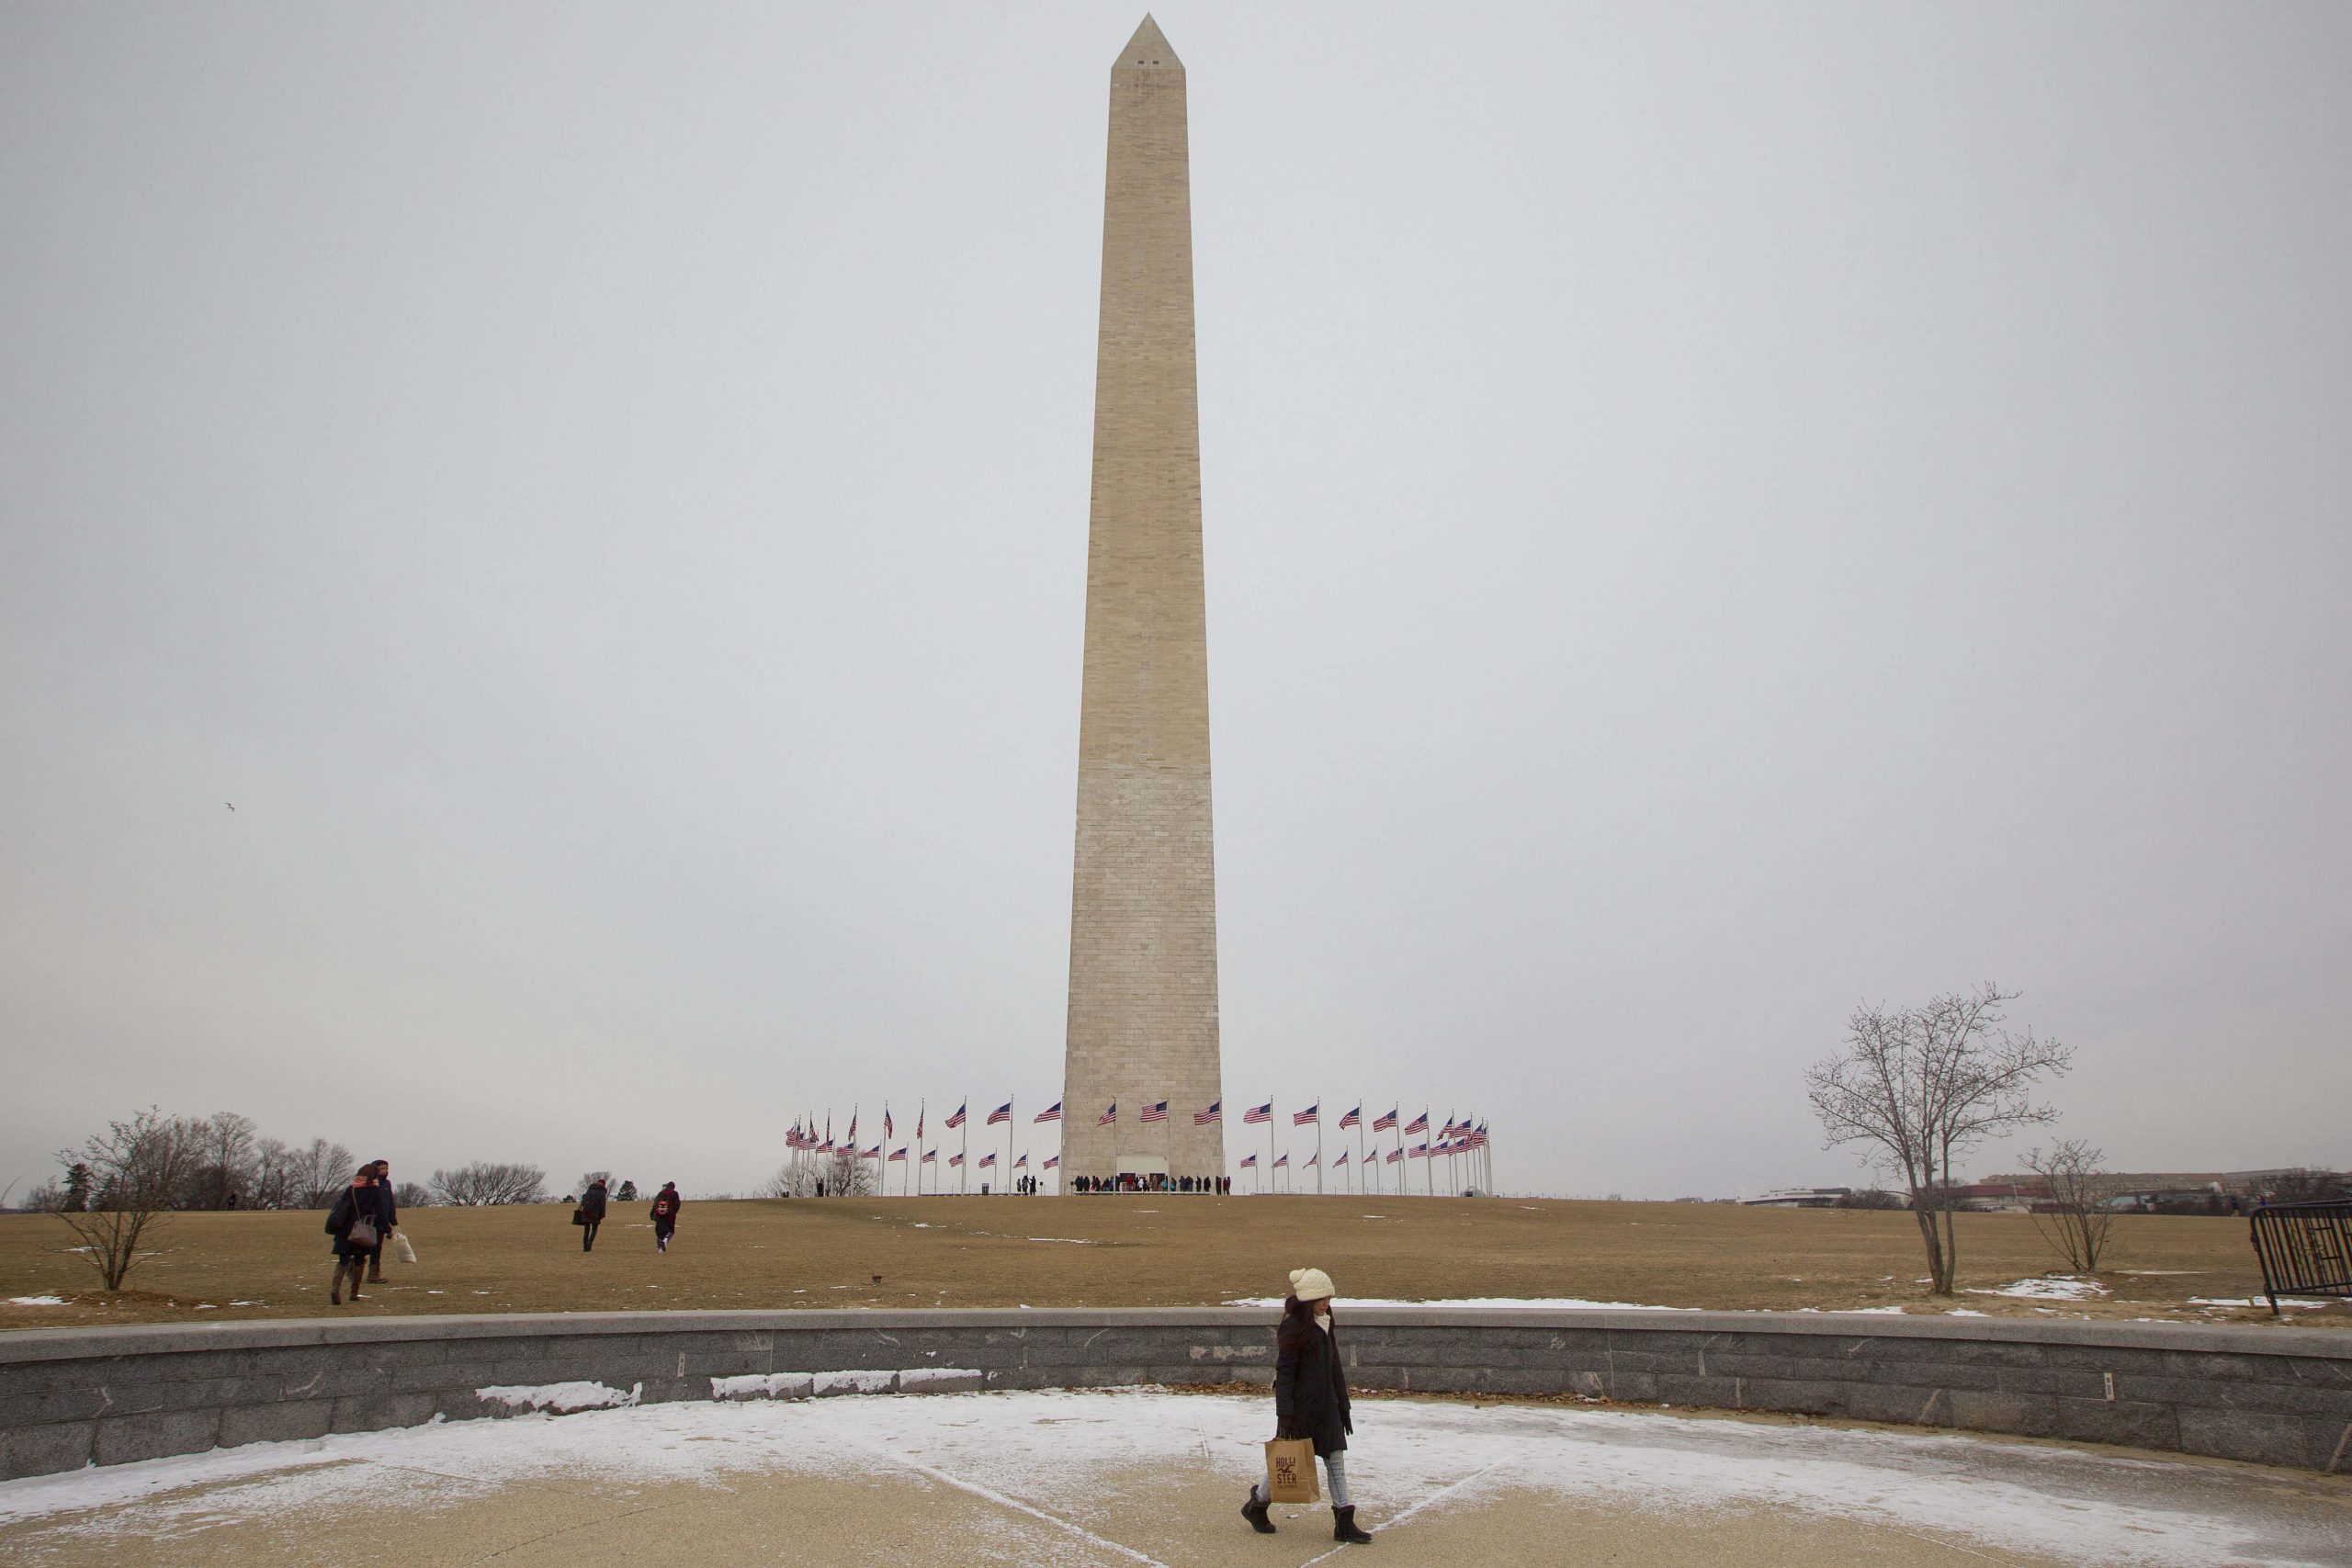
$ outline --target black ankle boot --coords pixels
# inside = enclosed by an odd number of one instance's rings
[[[1359,1529],[1354,1522],[1355,1508],[1351,1506],[1345,1507],[1334,1506],[1334,1540],[1344,1543],[1369,1544],[1373,1539],[1370,1534]]]
[[[1260,1499],[1254,1488],[1240,1510],[1258,1533],[1276,1533],[1276,1529],[1268,1517],[1269,1502]]]

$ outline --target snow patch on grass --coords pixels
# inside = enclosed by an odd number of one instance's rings
[[[2046,1276],[2022,1280],[1998,1289],[1971,1289],[1966,1293],[1982,1294],[2027,1299],[2075,1301],[2096,1300],[2109,1295],[2109,1291],[2095,1280],[2073,1276]]]

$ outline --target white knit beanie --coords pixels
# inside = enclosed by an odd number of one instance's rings
[[[1329,1299],[1335,1292],[1331,1280],[1325,1271],[1314,1267],[1292,1270],[1289,1276],[1292,1296],[1304,1303]]]

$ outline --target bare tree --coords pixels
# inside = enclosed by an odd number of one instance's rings
[[[2117,1214],[2104,1203],[2107,1175],[2104,1152],[2081,1140],[2064,1140],[2046,1152],[2037,1147],[2025,1157],[2025,1168],[2042,1179],[2050,1190],[2046,1203],[2036,1206],[2033,1216],[2037,1229],[2078,1276],[2095,1274]]]
[[[289,1191],[303,1209],[329,1209],[351,1181],[356,1169],[356,1163],[345,1145],[315,1137],[306,1148],[290,1155]]]
[[[813,1197],[817,1180],[816,1168],[807,1163],[795,1161],[785,1164],[765,1182],[756,1190],[754,1196],[768,1199]]]
[[[60,1157],[69,1166],[86,1165],[96,1190],[90,1211],[62,1210],[57,1216],[73,1230],[107,1292],[119,1291],[130,1271],[143,1258],[140,1244],[160,1230],[167,1211],[179,1198],[200,1156],[183,1122],[166,1119],[154,1107],[126,1121],[110,1122],[107,1132],[90,1136],[79,1150],[66,1150]]]
[[[432,1190],[439,1201],[455,1206],[481,1206],[537,1202],[544,1198],[545,1170],[530,1165],[476,1161],[455,1170],[435,1169],[431,1179]]]
[[[396,1205],[401,1210],[433,1206],[435,1201],[430,1190],[424,1185],[413,1181],[405,1181],[396,1184],[394,1194]]]
[[[2280,1173],[2267,1180],[2265,1196],[2271,1201],[2279,1203],[2321,1201],[2341,1201],[2352,1197],[2352,1176],[2314,1168],[2295,1168]]]
[[[611,1185],[612,1173],[608,1170],[591,1170],[583,1173],[578,1183],[578,1190],[584,1194],[596,1181],[601,1179]]]
[[[1925,1247],[1934,1293],[1949,1295],[1954,1291],[1957,1249],[1951,1210],[1938,1196],[1954,1182],[1955,1161],[1983,1138],[2056,1119],[2055,1109],[2033,1103],[2032,1090],[2042,1076],[2063,1074],[2071,1066],[2071,1048],[2002,1029],[2004,1006],[2018,997],[1987,983],[1970,993],[1942,995],[1916,1009],[1859,1006],[1849,1019],[1847,1052],[1815,1064],[1805,1074],[1809,1100],[1826,1132],[1827,1147],[1862,1142],[1871,1163],[1907,1190]]]
[[[72,1210],[68,1190],[52,1178],[29,1190],[21,1206],[25,1212],[40,1213],[62,1213]]]
[[[819,1159],[786,1163],[754,1193],[762,1198],[803,1198],[816,1196],[820,1183],[827,1197],[871,1195],[876,1189],[871,1162],[840,1153]]]
[[[300,1194],[296,1190],[295,1167],[300,1156],[278,1138],[261,1138],[255,1143],[251,1206],[269,1210],[281,1210],[296,1207]]]
[[[187,1206],[218,1210],[230,1208],[247,1200],[252,1184],[256,1123],[249,1117],[223,1110],[206,1119],[189,1121],[187,1134],[200,1153],[187,1198]]]

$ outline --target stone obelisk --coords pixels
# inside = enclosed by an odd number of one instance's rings
[[[1063,1179],[1114,1176],[1124,1170],[1203,1178],[1225,1174],[1221,1124],[1195,1125],[1194,1115],[1222,1098],[1185,73],[1153,18],[1147,17],[1112,68],[1091,489],[1063,1125]],[[1147,1108],[1165,1100],[1166,1121],[1143,1122]],[[1115,1101],[1116,1125],[1099,1123]]]

